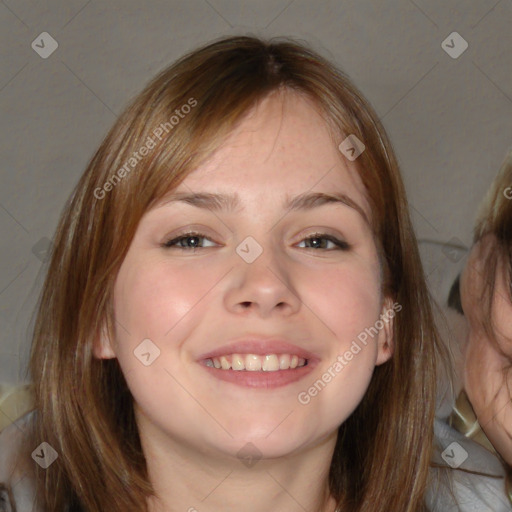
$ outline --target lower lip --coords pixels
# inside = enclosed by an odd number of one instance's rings
[[[302,379],[310,373],[316,365],[308,362],[308,364],[299,368],[274,371],[261,371],[225,370],[219,369],[201,364],[214,378],[238,385],[243,387],[271,389],[288,385]]]

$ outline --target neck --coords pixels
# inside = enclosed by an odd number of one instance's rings
[[[182,441],[170,438],[167,434],[148,428],[141,435],[141,441],[146,458],[149,477],[157,496],[148,500],[148,512],[205,512],[213,510],[255,512],[279,511],[296,512],[312,511],[317,512],[335,512],[336,504],[329,491],[328,480],[330,464],[336,440],[336,431],[312,447],[297,449],[295,453],[273,458],[243,457],[206,447],[199,449]]]

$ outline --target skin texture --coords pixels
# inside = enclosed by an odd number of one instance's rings
[[[221,510],[268,511],[333,511],[335,503],[329,497],[327,479],[339,425],[346,420],[363,398],[375,367],[391,358],[393,347],[391,319],[308,405],[299,404],[297,396],[319,379],[365,328],[372,326],[393,305],[382,297],[377,251],[370,227],[356,210],[344,204],[327,204],[308,211],[288,212],[281,206],[285,198],[308,192],[344,192],[362,208],[368,218],[371,214],[363,185],[353,167],[341,154],[328,133],[325,122],[310,103],[296,93],[273,93],[251,112],[211,158],[187,177],[177,191],[239,193],[242,208],[238,211],[211,212],[188,204],[159,204],[143,216],[117,278],[114,295],[114,308],[118,326],[115,340],[101,339],[95,348],[96,357],[117,357],[135,400],[136,415],[151,481],[161,500],[149,500],[150,511],[191,510],[206,511]],[[211,377],[197,361],[200,355],[246,334],[281,337],[314,353],[321,359],[314,372],[302,380],[273,390],[243,388]],[[164,248],[162,244],[193,228],[208,237],[198,240],[203,247],[194,249]],[[132,353],[144,338],[151,338],[162,354],[147,368]],[[263,253],[249,265],[234,250],[249,235],[263,247]],[[303,240],[319,231],[348,242],[352,248],[344,252],[327,240],[319,239],[320,249]],[[244,466],[236,454],[249,442],[255,445],[262,456],[253,467]],[[189,238],[180,245],[191,248]]]
[[[503,272],[503,264],[500,260],[496,275],[495,290],[493,297],[492,319],[496,337],[496,346],[489,338],[482,326],[483,315],[481,298],[482,294],[485,255],[494,248],[494,235],[487,235],[473,247],[461,279],[461,293],[463,309],[469,325],[469,333],[465,352],[464,383],[466,391],[482,428],[495,448],[510,466],[512,462],[512,346],[512,303]]]

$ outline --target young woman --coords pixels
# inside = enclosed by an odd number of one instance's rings
[[[512,332],[511,324],[512,314],[512,151],[510,151],[499,173],[481,206],[474,232],[474,243],[467,263],[461,278],[461,293],[462,307],[469,324],[469,334],[465,351],[464,387],[481,427],[508,469],[508,492],[512,503]]]
[[[455,404],[446,424],[438,423],[446,439],[467,442],[468,438],[474,440],[481,446],[478,464],[480,471],[498,476],[494,479],[482,478],[472,484],[471,494],[474,500],[475,487],[479,487],[489,510],[512,510],[512,478],[511,465],[512,441],[511,364],[510,345],[512,341],[512,333],[508,325],[512,313],[510,281],[511,241],[512,151],[507,157],[480,207],[474,231],[474,243],[462,272],[456,278],[449,293],[447,314],[452,331],[456,335],[452,345],[459,356],[454,366],[459,384]]]
[[[391,145],[372,108],[342,73],[310,49],[290,41],[265,42],[248,36],[219,40],[189,54],[155,78],[118,119],[90,163],[65,208],[57,232],[36,323],[30,367],[36,408],[18,427],[25,430],[24,479],[34,485],[38,508],[43,511],[269,511],[417,512],[427,510],[425,496],[433,447],[436,359],[441,351],[400,173]]]

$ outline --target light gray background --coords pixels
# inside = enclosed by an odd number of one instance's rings
[[[0,242],[2,263],[0,273],[0,383],[24,382],[33,312],[45,268],[40,254],[53,235],[60,212],[87,162],[128,100],[157,72],[194,47],[224,35],[291,36],[302,39],[343,68],[375,107],[393,142],[401,164],[424,261],[431,286],[442,296],[457,272],[471,242],[471,232],[477,204],[494,177],[512,141],[512,0],[404,0],[389,2],[374,0],[321,1],[291,0],[238,1],[232,0],[148,1],[50,0],[5,0],[0,3],[0,101],[2,132],[0,140]],[[440,44],[455,30],[470,44],[461,56],[453,60]],[[48,32],[60,45],[51,56],[43,60],[30,45],[43,32]],[[447,252],[444,243],[463,246],[459,252]]]

